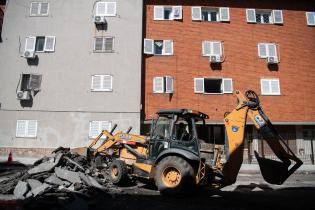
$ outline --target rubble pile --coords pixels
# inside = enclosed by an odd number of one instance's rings
[[[99,190],[102,191],[106,191],[107,181],[106,176],[99,172],[98,169],[90,165],[85,157],[75,153],[70,152],[70,148],[64,148],[60,147],[53,151],[51,157],[44,157],[34,163],[32,167],[27,170],[22,171],[15,174],[7,180],[0,182],[0,194],[14,194],[16,198],[21,199],[36,197],[45,194],[52,194],[50,193],[63,194],[69,192],[74,192],[85,196],[89,196]]]

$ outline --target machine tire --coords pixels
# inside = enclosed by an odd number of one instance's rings
[[[194,186],[195,182],[194,175],[195,175],[193,167],[184,159],[180,157],[176,156],[168,156],[161,160],[156,167],[155,180],[156,185],[161,194],[183,194],[187,192],[187,190]]]
[[[128,170],[127,166],[123,161],[119,160],[112,160],[114,161],[110,164],[109,171],[109,177],[111,182],[116,185],[121,185],[126,183],[129,177],[128,176]]]

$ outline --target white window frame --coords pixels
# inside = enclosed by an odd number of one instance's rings
[[[307,25],[310,26],[315,26],[315,12],[306,12],[305,15],[306,13],[306,17]],[[312,24],[309,22],[308,15],[309,15],[313,16],[314,22],[314,24]]]
[[[112,122],[110,121],[103,121],[93,120],[89,122],[89,139],[96,138],[102,131],[102,126],[101,128],[102,123],[108,123],[109,125],[109,129],[108,131],[109,133],[112,128]],[[92,136],[91,133],[91,126],[94,121],[94,123],[97,122],[98,124],[98,134],[96,136]],[[101,138],[101,139],[105,139],[107,137],[103,135]]]
[[[213,95],[218,95],[229,94],[233,93],[233,79],[231,78],[216,78],[208,77],[205,77],[201,78],[194,78],[194,93],[198,94]],[[222,92],[220,93],[206,93],[205,90],[205,79],[221,80],[222,81],[221,84],[221,88]],[[196,81],[198,80],[203,80],[203,91],[197,91],[196,88]],[[224,85],[224,81],[226,80],[231,81],[231,91],[225,91]]]
[[[38,53],[50,52],[54,52],[55,51],[56,37],[54,36],[27,36],[25,39],[25,46],[24,51],[32,51]],[[43,50],[41,51],[37,51],[36,48],[37,38],[39,37],[43,37],[45,38],[44,47],[43,45]],[[53,49],[46,49],[46,44],[47,38],[53,38],[54,40],[53,45]],[[34,46],[33,44],[33,49],[31,49],[33,50],[27,49],[27,40],[30,39],[35,39]]]
[[[103,74],[105,75],[97,74],[96,75],[92,75],[91,78],[91,91],[94,92],[112,92],[113,90],[113,76],[109,74]],[[102,87],[98,89],[92,87],[94,86],[93,81],[94,77],[100,77],[101,79],[100,85]],[[111,79],[110,89],[103,88],[104,80],[105,77],[110,77]]]
[[[262,18],[261,20],[263,20],[263,19],[262,15],[263,16],[264,14],[268,14],[269,16],[269,23],[261,22],[257,22],[257,17],[256,19],[256,23],[259,24],[274,24],[273,13],[273,11],[271,10],[255,10],[256,17],[258,13],[260,16],[261,14],[261,18]]]
[[[117,3],[115,2],[108,2],[100,1],[96,3],[95,10],[95,15],[98,16],[113,17],[115,17],[117,14]],[[114,12],[113,14],[109,13],[108,12],[108,4],[114,4],[115,6]],[[104,4],[104,10],[103,12],[105,13],[99,13],[98,9],[99,5],[98,7],[99,4]]]
[[[54,52],[55,50],[56,37],[54,36],[45,36],[44,51],[45,52]],[[47,45],[47,39],[49,38],[53,39],[53,49],[47,49],[46,43]]]
[[[50,3],[48,2],[44,2],[32,1],[30,5],[30,17],[39,17],[43,16],[44,17],[49,15]],[[32,4],[35,4],[33,3],[37,3],[39,4],[37,14],[34,14],[33,16],[32,11]],[[48,5],[47,9],[47,13],[45,14],[41,14],[41,8],[43,3],[47,3]]]
[[[280,80],[278,79],[262,79],[260,80],[261,86],[261,95],[281,95],[280,84]],[[278,85],[278,90],[280,91],[276,92],[273,92],[271,88],[271,82],[273,81],[277,81]],[[269,84],[269,86],[270,92],[265,93],[264,91],[263,93],[263,82],[268,82]]]
[[[111,36],[96,36],[95,38],[94,36],[93,52],[96,53],[112,53],[114,52],[115,42],[115,37]],[[107,38],[111,38],[112,40],[112,50],[105,50],[105,41]],[[96,38],[102,38],[102,50],[96,50]]]
[[[19,138],[36,138],[37,136],[38,121],[36,120],[17,120],[16,127],[16,137]],[[30,121],[35,121],[36,125],[35,123],[35,135],[29,135],[29,125]],[[19,123],[23,123],[21,122],[25,123],[25,128],[24,135],[19,135],[18,133],[18,129]]]
[[[173,6],[166,6],[156,5],[155,7],[154,5],[153,14],[154,12],[153,16],[153,20],[158,21],[167,21],[178,20],[182,19],[182,7],[181,5]],[[179,8],[181,12],[180,13],[180,17],[176,18],[174,16],[174,8]],[[169,19],[165,19],[164,14],[164,13],[166,9],[171,10],[170,14],[170,18]],[[163,12],[163,17],[159,17],[156,15],[156,11],[159,9],[161,9]]]
[[[281,10],[267,10],[261,9],[263,10],[258,9],[254,9],[252,8],[250,9],[246,9],[246,17],[247,23],[251,23],[262,24],[262,25],[267,24],[272,24],[276,25],[278,24],[282,25],[284,21],[283,15],[283,11]],[[266,14],[266,13],[270,14],[269,19],[269,23],[259,22],[257,22],[257,20],[256,15],[259,14]],[[276,21],[275,18],[275,13],[277,12],[281,13],[281,21]],[[249,17],[249,11],[253,11],[254,12],[255,18],[254,20],[250,20]]]
[[[219,8],[213,8],[201,7],[201,20],[202,22],[220,22],[220,12]],[[210,13],[212,12],[216,12],[216,19],[218,20],[214,21],[210,20],[210,21],[209,20],[211,17]],[[207,12],[208,14],[208,21],[205,21],[203,18],[202,12],[203,14],[203,12]]]
[[[165,93],[170,94],[174,93],[174,77],[170,76],[161,76],[157,77],[153,77],[153,93]],[[161,79],[163,80],[162,85],[162,90],[157,91],[155,87],[155,82],[156,82],[155,80],[157,79]],[[171,89],[170,91],[166,90],[167,86],[167,79],[171,79],[172,80],[172,84]]]
[[[222,56],[223,54],[223,42],[221,41],[217,41],[211,40],[213,41],[202,41],[202,55],[205,56],[214,56],[212,55]],[[214,54],[214,47],[212,46],[216,43],[219,43],[220,45],[220,54]],[[205,44],[210,44],[210,54],[206,54],[205,51]]]
[[[174,55],[174,44],[173,40],[158,40],[146,39],[145,37],[144,42],[144,54],[154,55],[161,56],[167,56]],[[163,41],[162,52],[162,54],[156,54],[155,51],[155,42],[158,41]],[[146,51],[145,45],[146,41],[153,41],[151,42],[152,46],[152,52],[150,52]],[[165,43],[167,42],[171,42],[171,51],[170,53],[166,53],[165,50]]]
[[[258,43],[257,47],[258,49],[258,57],[261,58],[266,59],[264,58],[270,57],[269,52],[269,46],[272,45],[275,47],[275,57],[279,59],[277,60],[280,60],[278,54],[278,45],[275,43]],[[259,47],[260,45],[264,45],[266,50],[266,56],[261,55],[260,52],[260,47]]]

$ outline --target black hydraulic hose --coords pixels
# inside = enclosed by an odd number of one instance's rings
[[[140,158],[145,159],[145,156],[144,156],[140,154],[135,150],[128,145],[126,144],[124,144],[124,146],[126,149],[137,157]]]

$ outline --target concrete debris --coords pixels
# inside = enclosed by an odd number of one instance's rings
[[[19,199],[23,199],[25,194],[28,192],[28,186],[26,182],[20,181],[19,181],[17,185],[16,185],[13,193],[15,196],[16,197]]]
[[[64,148],[60,147],[53,151],[51,157],[44,157],[34,163],[28,170],[16,172],[11,177],[0,182],[0,194],[11,194],[13,193],[16,198],[21,199],[47,196],[51,196],[53,194],[59,195],[64,193],[65,195],[73,193],[82,196],[88,197],[100,191],[106,191],[108,185],[106,177],[88,161],[85,156],[82,156],[76,153],[72,153],[69,148]]]

